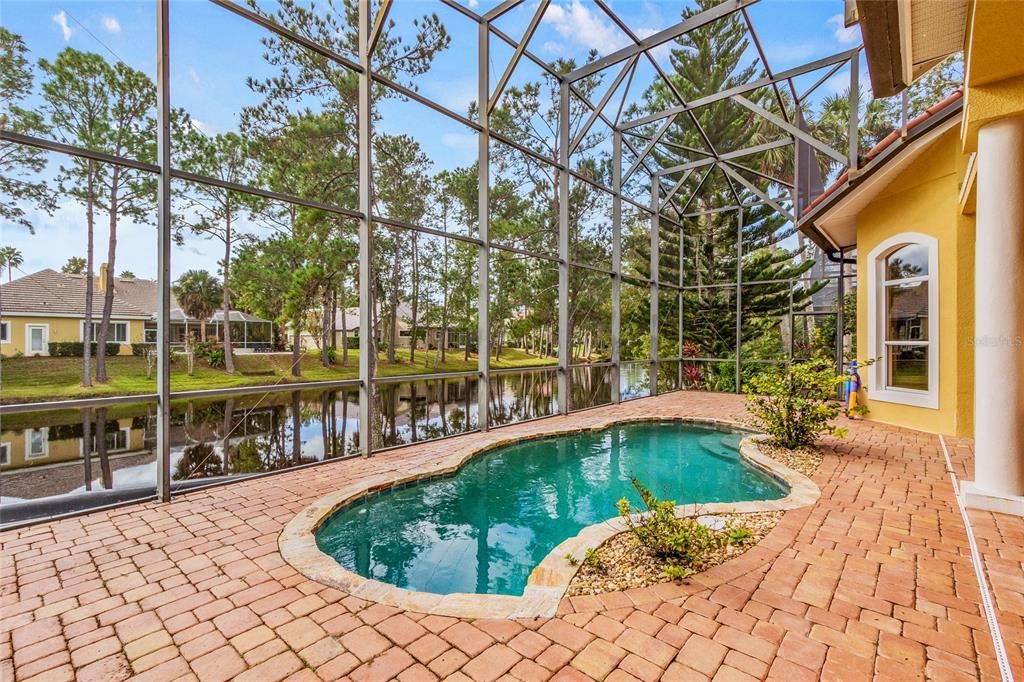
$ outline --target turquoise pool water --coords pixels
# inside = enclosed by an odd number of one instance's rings
[[[466,463],[454,476],[433,479],[372,495],[333,514],[315,534],[320,549],[357,574],[408,589],[444,594],[456,592],[521,595],[532,569],[560,542],[577,534],[583,528],[616,516],[616,502],[624,496],[639,502],[629,479],[635,475],[661,497],[682,504],[777,499],[787,495],[785,486],[746,463],[737,452],[741,434],[674,422],[644,422],[612,426],[599,432],[562,435],[503,446]]]

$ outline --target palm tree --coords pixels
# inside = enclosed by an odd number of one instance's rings
[[[9,283],[13,278],[13,270],[20,267],[25,262],[22,253],[16,248],[12,246],[0,247],[0,268],[6,268],[8,272]]]
[[[182,275],[173,287],[174,293],[180,305],[187,316],[201,321],[201,338],[204,343],[207,338],[206,322],[216,309],[223,295],[223,288],[219,280],[204,270],[189,270]]]

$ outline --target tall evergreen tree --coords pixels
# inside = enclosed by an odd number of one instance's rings
[[[729,357],[735,355],[735,288],[717,286],[736,283],[738,251],[742,250],[742,280],[749,283],[799,279],[814,263],[799,250],[784,249],[782,243],[794,235],[794,227],[769,206],[761,205],[745,209],[741,234],[736,211],[680,220],[673,207],[665,207],[665,213],[684,225],[681,230],[669,220],[661,220],[659,272],[661,279],[701,287],[682,293],[683,341],[697,344],[700,354],[707,357]],[[743,19],[734,14],[677,38],[670,54],[670,86],[658,79],[645,94],[645,107],[653,113],[678,105],[677,91],[687,102],[711,95],[764,76],[756,61],[744,61],[748,43]],[[691,116],[681,114],[652,153],[659,167],[669,167],[704,158],[714,149],[720,153],[738,150],[780,137],[783,131],[773,131],[774,125],[725,99],[693,111]],[[720,170],[710,166],[693,174],[676,195],[677,205],[688,212],[754,202],[759,198]],[[769,319],[776,325],[789,309],[789,283],[746,285],[743,296],[744,343],[764,334],[764,327],[752,321]],[[791,165],[764,152],[741,158],[742,164],[786,179]],[[650,276],[648,228],[640,221],[634,221],[631,229],[641,229],[640,239],[633,235],[638,274]],[[744,95],[768,110],[780,111],[772,90],[764,88]],[[803,308],[820,284],[794,287],[793,307]],[[717,4],[715,0],[701,0],[683,12],[683,20]],[[764,180],[741,170],[737,171],[763,191],[771,190]],[[644,333],[647,322],[641,312],[632,318],[640,327],[622,335]],[[677,182],[683,173],[667,175],[666,181]],[[680,237],[683,241],[680,262]]]

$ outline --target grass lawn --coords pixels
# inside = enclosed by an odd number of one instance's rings
[[[146,359],[132,356],[116,356],[107,359],[110,382],[87,388],[81,386],[81,359],[61,357],[24,357],[3,359],[0,364],[0,402],[13,403],[102,396],[154,393],[156,389],[155,378],[146,377]],[[196,361],[192,375],[188,374],[184,358],[172,365],[171,389],[181,391],[273,384],[358,378],[358,351],[352,349],[347,365],[321,366],[319,355],[306,353],[301,360],[301,377],[291,376],[291,357],[285,355],[239,354],[235,356],[236,372],[232,374],[208,367],[205,362]],[[409,349],[399,349],[397,363],[386,363],[382,353],[377,368],[378,376],[398,376],[442,372],[471,371],[477,369],[477,357],[472,353],[467,363],[461,350],[447,354],[445,362],[434,365],[435,352],[416,351],[416,364],[409,363]],[[507,349],[491,366],[496,368],[553,365],[556,360],[531,355],[519,349]]]

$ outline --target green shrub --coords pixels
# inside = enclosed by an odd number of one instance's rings
[[[588,548],[585,553],[583,563],[586,566],[596,568],[602,567],[603,563],[599,553],[595,548]]]
[[[208,359],[210,354],[215,348],[213,345],[208,342],[197,341],[193,344],[192,349],[194,358],[199,359]]]
[[[625,523],[638,542],[648,553],[666,560],[668,567],[666,571],[672,570],[670,577],[684,576],[703,565],[705,557],[725,546],[728,541],[728,535],[714,531],[693,518],[677,516],[675,512],[676,502],[661,500],[635,478],[631,481],[642,501],[643,508],[633,507],[625,497],[618,502],[618,510]]]
[[[215,349],[211,349],[205,356],[208,363],[211,368],[219,369],[225,367],[225,351],[221,348],[217,348]]]
[[[148,352],[155,349],[155,344],[147,343],[132,343],[131,345],[132,355],[136,357],[145,357]]]
[[[82,357],[84,353],[84,342],[49,342],[49,355],[55,357]],[[114,356],[118,354],[120,350],[120,343],[106,343],[106,356]],[[98,344],[94,341],[91,345],[91,354],[95,357],[98,350]]]
[[[327,346],[322,351],[324,355],[326,355],[327,359],[330,364],[335,364],[337,360],[337,348],[334,346]]]
[[[753,415],[756,425],[771,437],[773,443],[790,449],[812,444],[821,434],[828,433],[841,437],[847,431],[829,424],[840,412],[835,386],[843,379],[837,376],[830,360],[822,358],[813,358],[805,361],[793,362],[786,367],[770,367],[750,379],[744,389],[747,395],[747,409]]]
[[[748,529],[742,526],[730,526],[727,530],[728,542],[735,545],[742,544],[749,540],[754,534]]]

